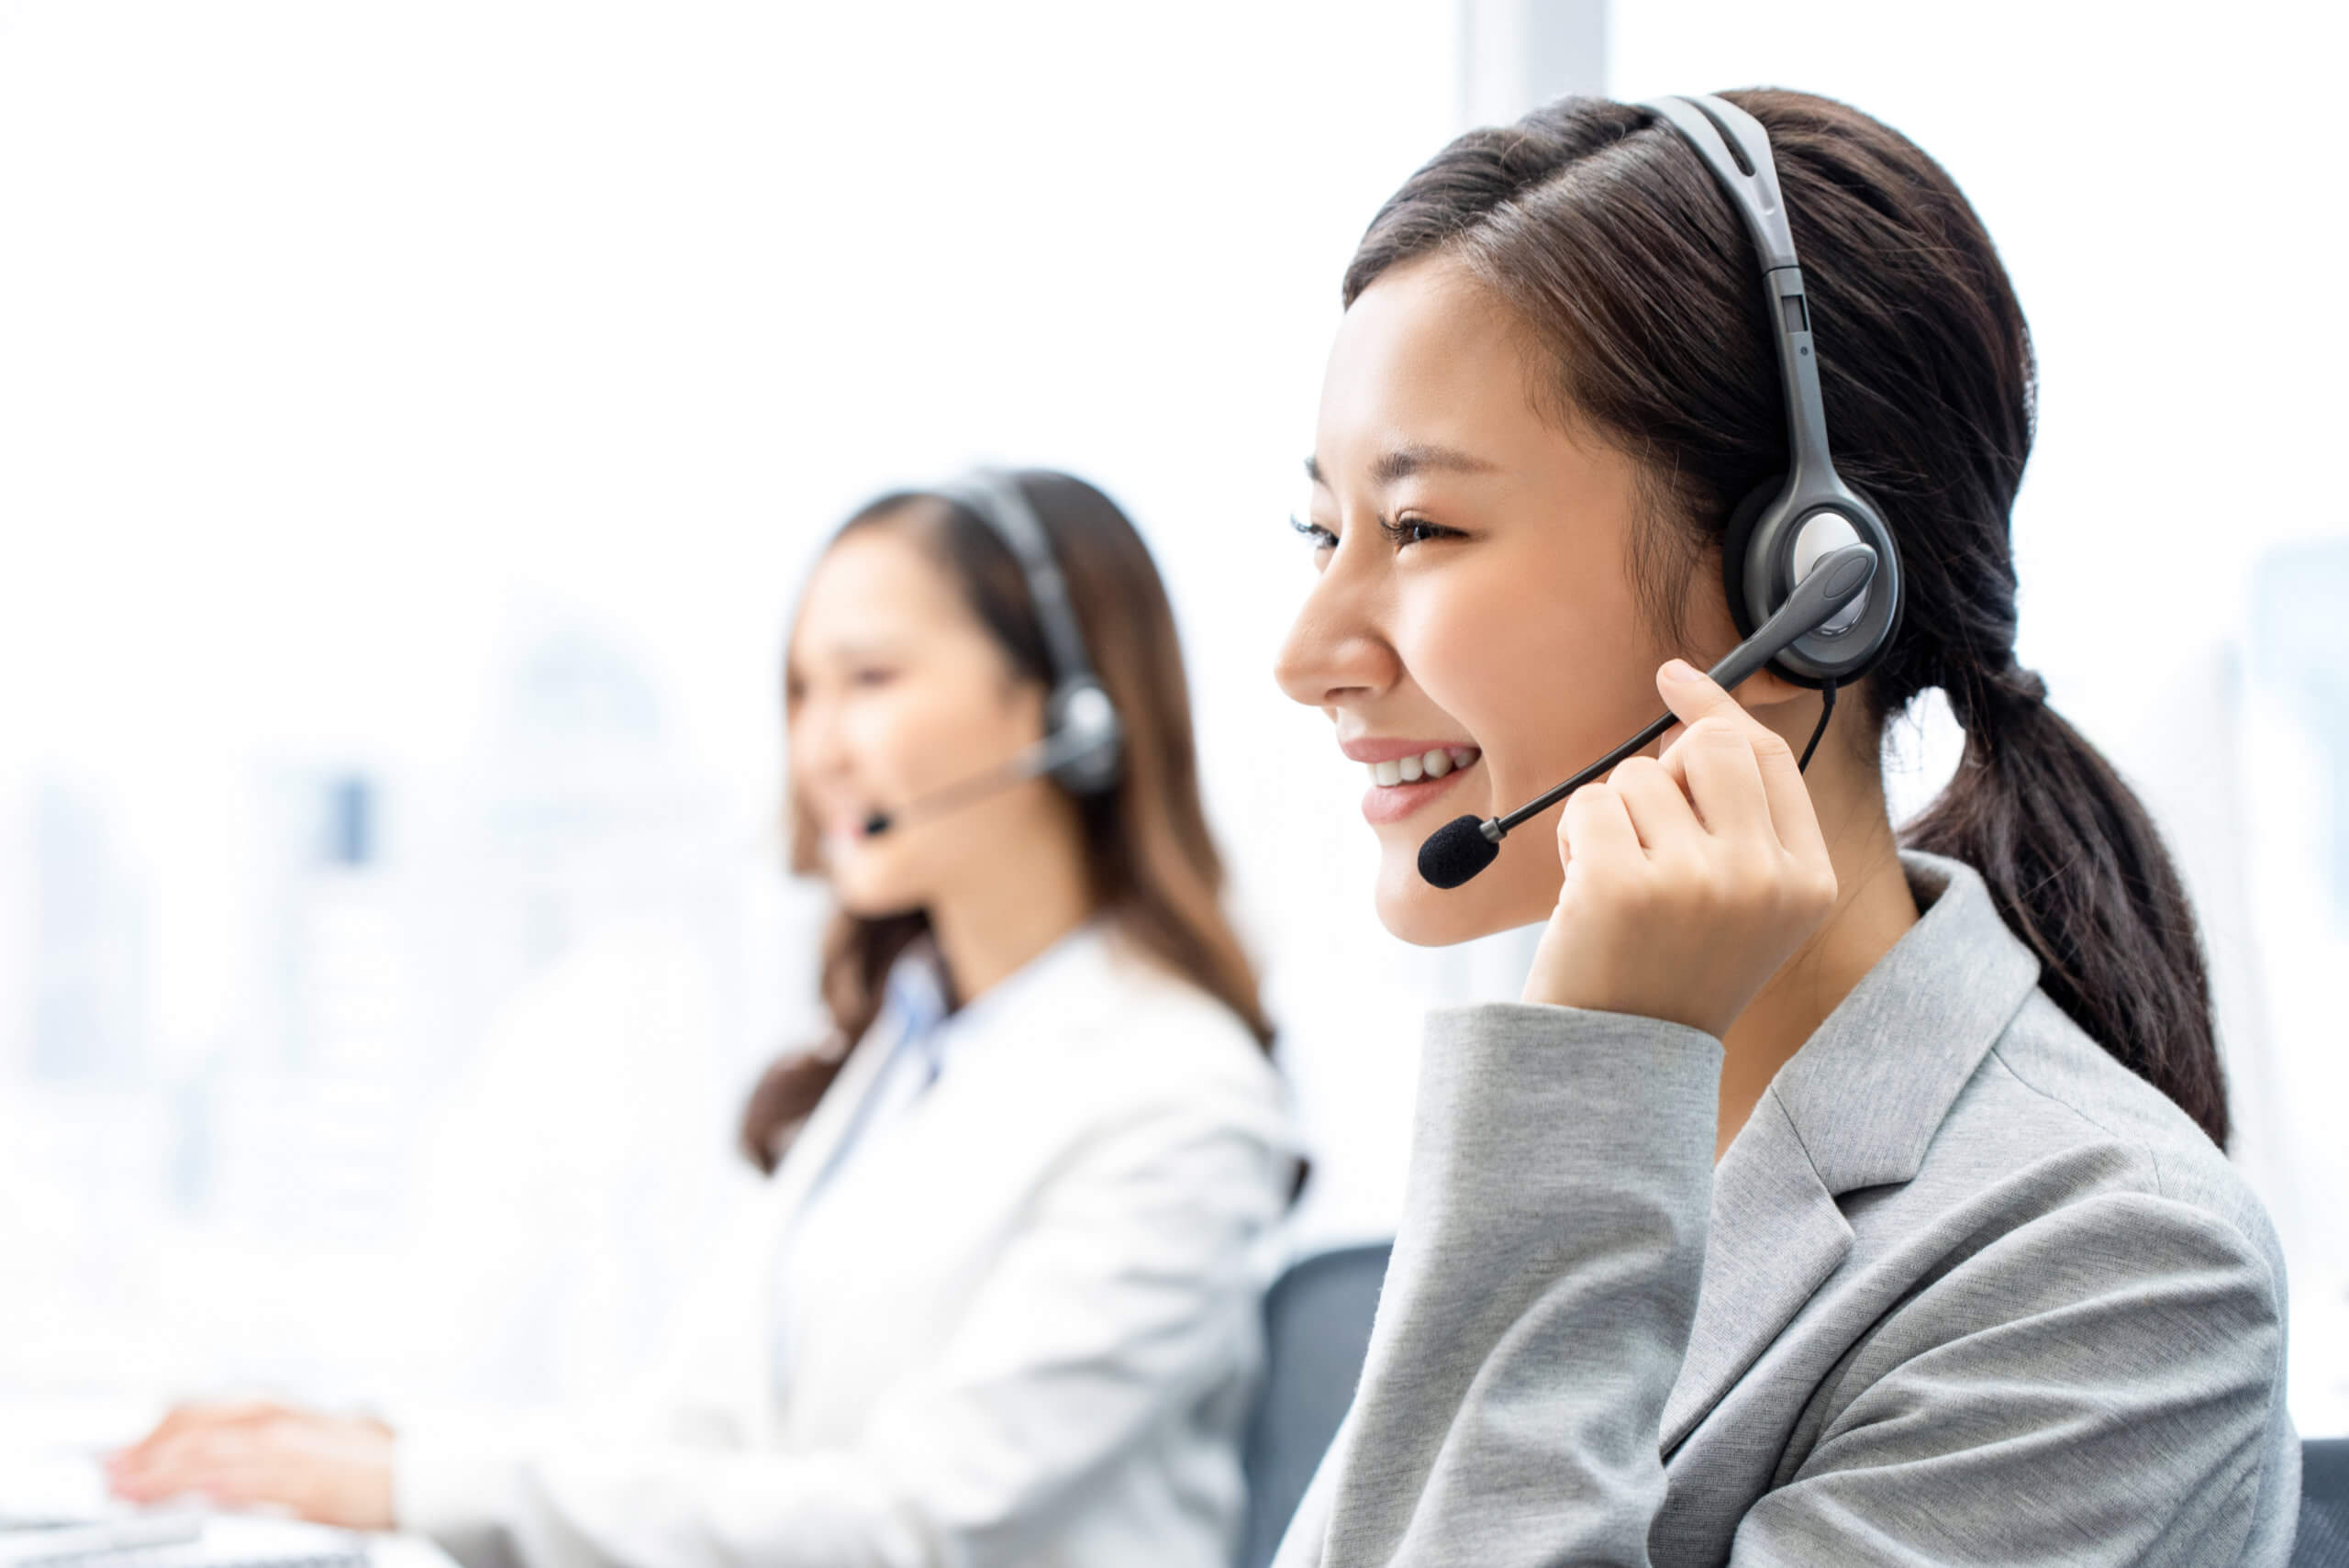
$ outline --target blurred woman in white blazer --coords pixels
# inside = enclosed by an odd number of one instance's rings
[[[741,1136],[766,1181],[662,1380],[660,1409],[604,1438],[515,1446],[469,1431],[250,1405],[184,1407],[111,1463],[116,1490],[142,1500],[200,1492],[228,1505],[274,1505],[330,1524],[428,1531],[469,1562],[518,1559],[528,1568],[785,1568],[1013,1564],[1223,1568],[1243,1508],[1237,1445],[1258,1368],[1262,1264],[1298,1172],[1252,970],[1219,905],[1219,862],[1199,801],[1186,683],[1170,607],[1143,543],[1113,502],[1077,478],[1035,472],[882,497],[844,525],[807,581],[785,659],[794,865],[824,877],[839,900],[821,965],[830,1038],[771,1067],[750,1098]]]

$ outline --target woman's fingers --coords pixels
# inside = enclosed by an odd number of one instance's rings
[[[1784,740],[1744,711],[1709,679],[1678,663],[1659,673],[1658,684],[1684,728],[1664,758],[1633,758],[1569,800],[1558,831],[1566,873],[1556,907],[1539,944],[1523,995],[1525,1001],[1649,1016],[1724,1035],[1751,1000],[1816,928],[1833,902],[1834,877],[1806,790]]]
[[[1679,784],[1657,760],[1636,756],[1619,766],[1606,781],[1621,799],[1641,842],[1652,857],[1686,851],[1703,831],[1689,800]]]
[[[1640,839],[1620,795],[1607,783],[1586,785],[1569,797],[1560,823],[1559,835],[1567,881],[1592,874],[1612,862],[1639,860],[1643,853]]]
[[[108,1468],[114,1491],[133,1501],[152,1502],[199,1493],[224,1506],[274,1505],[292,1508],[302,1517],[351,1529],[386,1529],[391,1523],[391,1429],[380,1421],[338,1418],[272,1406],[249,1406],[176,1413],[132,1451],[124,1451]]]
[[[119,1451],[109,1461],[110,1467],[136,1466],[165,1444],[192,1432],[250,1423],[282,1413],[284,1407],[264,1401],[189,1403],[171,1408],[152,1430],[127,1449]]]
[[[265,1503],[297,1504],[304,1473],[302,1456],[288,1451],[266,1431],[224,1428],[182,1434],[166,1445],[139,1472],[117,1482],[116,1490],[133,1500],[150,1503],[199,1495],[225,1507],[243,1507]]]
[[[152,1501],[195,1492],[210,1494],[226,1466],[247,1463],[263,1447],[269,1428],[289,1414],[284,1407],[267,1401],[184,1406],[171,1410],[155,1429],[131,1448],[115,1454],[107,1463],[108,1482],[118,1494],[139,1500]]]
[[[1677,659],[1664,665],[1658,673],[1658,691],[1687,728],[1672,750],[1680,752],[1701,726],[1741,735],[1759,782],[1772,832],[1785,849],[1800,858],[1824,857],[1826,851],[1816,812],[1794,754],[1783,738],[1742,707],[1731,695],[1703,673]],[[1695,756],[1682,756],[1679,770],[1690,784],[1700,791],[1709,781],[1687,776],[1687,765]],[[1724,793],[1720,808],[1725,814],[1741,809],[1729,793]],[[1725,781],[1728,769],[1715,770]]]
[[[173,1433],[148,1440],[138,1462],[118,1467],[111,1478],[116,1491],[136,1501],[151,1502],[207,1489],[205,1484],[230,1456],[229,1451],[248,1439],[233,1431],[209,1428],[184,1428]]]
[[[1714,838],[1745,840],[1777,849],[1780,845],[1753,744],[1745,730],[1709,718],[1695,725],[1659,760],[1663,768],[1687,795],[1705,830]]]
[[[128,1471],[147,1463],[161,1448],[195,1422],[191,1408],[187,1407],[177,1407],[170,1410],[155,1427],[135,1442],[109,1456],[107,1465],[110,1472]]]

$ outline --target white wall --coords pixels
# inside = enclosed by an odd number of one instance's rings
[[[750,1070],[807,1018],[814,901],[780,889],[772,825],[780,765],[776,651],[796,582],[822,535],[870,493],[985,458],[1066,466],[1099,480],[1141,520],[1183,611],[1211,795],[1278,997],[1327,1125],[1363,1151],[1324,1160],[1324,1229],[1385,1224],[1412,988],[1384,974],[1350,770],[1269,680],[1275,640],[1311,568],[1289,528],[1342,261],[1379,196],[1452,129],[1453,17],[1442,6],[867,6],[35,3],[0,8],[0,1230],[25,1241],[0,1331],[0,1380],[246,1378],[327,1389],[379,1385],[450,1290],[411,1265],[481,1251],[474,1231],[543,1238],[558,1184],[723,1154],[724,1110]],[[614,1127],[602,1173],[540,1155],[540,1122],[595,1116],[616,1042],[563,1036],[595,995],[587,951],[665,1001],[642,1048],[685,1080],[661,1129]],[[384,855],[361,873],[311,864],[316,802],[343,774],[380,796]],[[45,1005],[111,997],[86,1073]],[[637,1305],[610,1301],[574,1363],[624,1362]],[[686,1230],[627,1236],[653,1264]],[[95,910],[67,941],[59,889]],[[1358,1115],[1340,1085],[1384,1085]],[[496,1193],[467,1217],[441,1194]],[[479,1359],[435,1345],[443,1373]]]

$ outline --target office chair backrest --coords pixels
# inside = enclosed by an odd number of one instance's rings
[[[2349,1568],[2349,1438],[2304,1440],[2301,1498],[2298,1536],[2291,1560],[2293,1568]]]
[[[1246,1438],[1242,1459],[1251,1496],[1238,1568],[1264,1568],[1353,1397],[1368,1346],[1372,1323],[1391,1247],[1383,1242],[1322,1252],[1293,1263],[1271,1287],[1265,1301],[1266,1369],[1264,1383]]]

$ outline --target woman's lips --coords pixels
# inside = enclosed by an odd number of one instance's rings
[[[1388,784],[1374,784],[1364,794],[1360,806],[1364,818],[1375,827],[1404,820],[1429,806],[1482,763],[1480,755],[1461,765],[1454,766],[1442,777]]]

